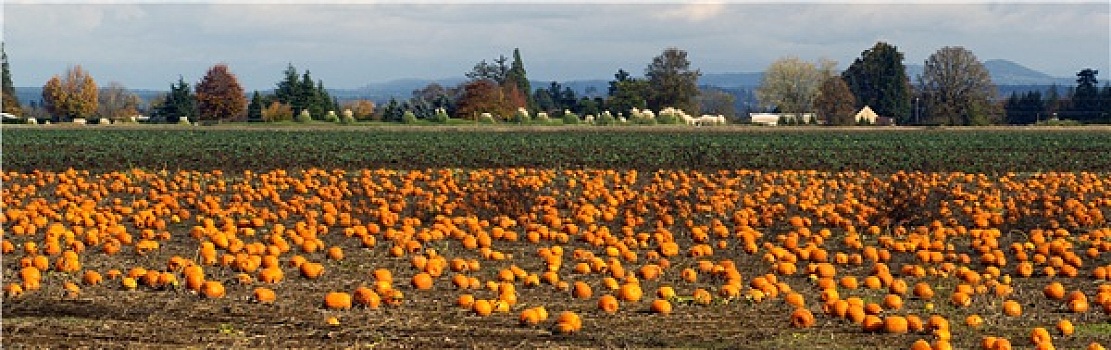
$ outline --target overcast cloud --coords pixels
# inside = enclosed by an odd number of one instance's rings
[[[8,1],[3,6],[3,36],[16,86],[39,86],[71,64],[81,64],[102,84],[115,80],[129,87],[165,89],[180,76],[193,83],[214,63],[226,62],[248,89],[272,89],[288,62],[307,70],[331,88],[352,88],[394,79],[460,77],[480,60],[510,54],[514,47],[519,47],[531,80],[609,79],[619,67],[640,75],[651,59],[669,46],[687,50],[693,66],[705,72],[761,72],[778,57],[794,56],[809,60],[825,57],[839,61],[841,70],[877,41],[887,41],[904,52],[907,64],[920,64],[931,53],[944,46],[965,46],[982,60],[1004,58],[1055,76],[1068,77],[1085,66],[1101,70],[1101,82],[1111,75],[1111,15],[1107,1],[1041,4],[1015,3],[978,4],[951,2],[939,5],[862,2],[835,4],[816,2],[766,3],[597,3],[588,1],[572,5],[550,3],[372,3],[344,1],[340,3],[195,2],[172,4],[119,1],[95,4],[60,4]]]

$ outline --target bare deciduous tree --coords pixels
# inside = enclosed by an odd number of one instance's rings
[[[986,125],[997,121],[999,117],[998,108],[993,101],[997,93],[996,87],[992,81],[988,71],[972,52],[962,47],[943,47],[927,58],[923,72],[919,79],[920,88],[924,97],[927,113],[933,122],[951,125]]]
[[[832,76],[837,62],[823,58],[817,64],[803,61],[796,57],[786,57],[773,62],[765,72],[761,84],[756,93],[761,105],[767,108],[777,107],[783,113],[806,113],[813,112],[815,98],[823,81]]]
[[[98,115],[102,117],[114,120],[120,120],[138,114],[138,108],[142,101],[139,97],[131,92],[119,82],[110,82],[99,97]]]

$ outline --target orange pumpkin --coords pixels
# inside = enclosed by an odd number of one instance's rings
[[[541,321],[540,314],[538,310],[534,308],[527,308],[520,313],[519,318],[519,323],[522,325],[533,326],[539,324]]]
[[[796,310],[791,314],[790,319],[790,323],[792,327],[797,328],[808,328],[814,326],[816,322],[814,315],[808,310],[804,308],[796,308]]]
[[[343,292],[330,292],[325,295],[324,302],[324,306],[329,309],[338,310],[345,310],[351,308],[353,299],[351,295],[347,293]]]
[[[494,309],[493,303],[485,299],[475,300],[472,306],[472,310],[479,316],[488,316],[492,314]]]
[[[90,285],[97,285],[103,282],[103,278],[97,271],[91,270],[87,270],[84,274],[82,278],[83,283]]]
[[[415,288],[419,290],[428,290],[433,288],[434,281],[431,275],[427,273],[422,272],[415,275],[411,278],[411,285]]]
[[[253,301],[263,304],[273,304],[276,300],[276,293],[272,290],[268,288],[263,287],[259,287],[254,290],[253,297]]]
[[[599,298],[598,304],[598,308],[607,313],[612,314],[616,313],[619,307],[619,302],[617,298],[610,294],[606,294]]]
[[[1006,300],[1002,305],[1003,310],[1004,314],[1009,316],[1016,317],[1022,315],[1023,310],[1021,304],[1014,300]]]
[[[1062,319],[1058,321],[1056,326],[1057,330],[1064,336],[1072,336],[1075,332],[1075,328],[1069,319]]]
[[[226,290],[222,283],[218,281],[205,281],[202,287],[201,292],[202,295],[208,298],[214,298],[212,299],[223,298],[226,294]]]
[[[572,295],[576,298],[583,299],[587,299],[591,298],[592,294],[592,290],[590,286],[584,282],[580,281],[576,281],[572,288]]]
[[[1030,338],[1033,344],[1037,344],[1045,342],[1052,342],[1052,338],[1048,331],[1044,328],[1040,327],[1035,327],[1031,332]]]
[[[360,286],[354,290],[352,297],[355,304],[372,309],[377,309],[380,305],[382,301],[380,295],[370,288],[364,286]]]
[[[631,283],[624,283],[618,291],[618,296],[622,301],[635,302],[640,301],[643,296],[643,292],[639,284]]]
[[[873,333],[882,331],[885,327],[885,320],[875,315],[866,315],[861,323],[862,328],[864,332]]]
[[[977,314],[973,314],[966,317],[965,321],[966,325],[974,329],[977,329],[983,326],[984,322],[983,318]]]
[[[556,323],[556,331],[566,334],[578,332],[582,329],[582,318],[577,314],[570,311],[565,311],[558,316]]]
[[[901,316],[888,316],[883,319],[883,330],[888,333],[902,334],[908,332],[908,323],[905,317]]]
[[[1061,283],[1057,282],[1052,282],[1044,288],[1043,293],[1047,298],[1059,300],[1063,300],[1066,292],[1064,287]]]
[[[651,304],[650,309],[652,312],[660,314],[667,315],[672,312],[672,306],[670,302],[664,299],[655,299]]]

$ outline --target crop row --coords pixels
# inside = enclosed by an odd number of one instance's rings
[[[797,130],[735,129],[707,130],[654,129],[573,131],[450,129],[356,129],[286,130],[239,128],[171,129],[31,129],[7,128],[3,136],[3,169],[19,171],[79,169],[102,172],[130,168],[165,169],[219,169],[229,171],[275,169],[339,168],[344,169],[379,168],[404,169],[530,167],[555,168],[664,169],[755,169],[778,170],[802,169],[832,171],[853,170],[889,173],[905,170],[992,173],[1060,171],[1111,171],[1111,133],[1101,130],[854,130]]]

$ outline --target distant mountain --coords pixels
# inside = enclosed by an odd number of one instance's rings
[[[1001,59],[993,59],[982,62],[990,74],[994,83],[999,86],[1048,86],[1054,84],[1062,86],[1069,86],[1075,84],[1073,79],[1065,77],[1054,77],[1042,72],[1034,70],[1009,60]],[[906,65],[907,74],[913,84],[917,84],[919,76],[924,72],[924,65]]]
[[[699,85],[714,86],[724,88],[753,87],[760,85],[763,76],[763,72],[751,72],[747,73],[704,73],[699,80]]]

